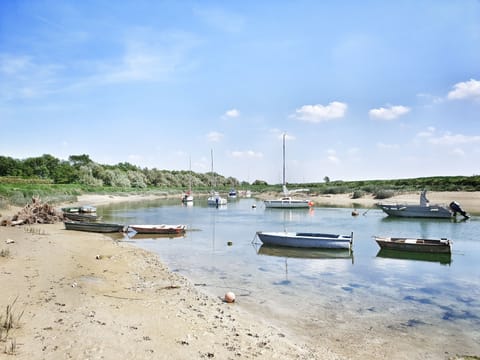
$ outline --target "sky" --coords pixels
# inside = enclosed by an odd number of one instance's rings
[[[271,184],[282,182],[282,135],[286,133],[286,182],[298,183],[331,180],[363,180],[480,174],[480,0],[358,1],[275,0],[253,1],[176,1],[38,0],[26,1],[0,0],[0,155],[21,159],[48,154],[67,161],[70,155],[88,154],[93,161],[102,164],[131,163],[142,168],[210,172],[213,162],[214,172],[243,181],[264,180]]]

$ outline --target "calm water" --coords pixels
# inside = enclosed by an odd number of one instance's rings
[[[327,327],[332,338],[348,334],[357,334],[372,330],[391,338],[401,335],[401,339],[407,347],[410,339],[423,339],[426,348],[445,347],[440,351],[480,355],[480,217],[474,217],[467,221],[454,222],[449,220],[391,219],[378,209],[359,209],[360,215],[356,217],[351,216],[351,209],[318,207],[313,210],[295,210],[265,209],[261,201],[253,199],[232,200],[225,208],[206,207],[206,199],[196,199],[196,205],[185,207],[176,200],[149,201],[113,205],[99,208],[104,220],[130,224],[138,223],[153,224],[186,224],[189,230],[184,238],[149,238],[134,236],[130,240],[141,247],[156,252],[169,268],[187,277],[203,291],[215,296],[222,296],[228,289],[236,292],[238,305],[286,324],[294,331],[320,337]],[[297,251],[265,251],[254,237],[256,231],[278,231],[283,229],[347,234],[354,233],[353,252]],[[453,240],[453,253],[451,257],[401,258],[397,254],[381,253],[372,235],[407,236],[433,238],[446,237]]]

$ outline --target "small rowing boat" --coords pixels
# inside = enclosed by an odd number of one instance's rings
[[[374,238],[377,243],[382,249],[386,249],[404,251],[415,252],[438,253],[451,253],[451,241],[445,238],[437,239],[431,239],[396,237],[386,237],[374,236]]]

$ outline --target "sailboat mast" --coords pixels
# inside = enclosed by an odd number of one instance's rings
[[[286,133],[284,133],[283,136],[283,182],[283,186],[286,186],[286,182],[285,169],[285,143]]]

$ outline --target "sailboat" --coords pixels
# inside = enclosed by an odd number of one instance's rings
[[[190,159],[189,180],[189,190],[183,195],[182,199],[182,203],[187,204],[193,204],[193,200],[194,200],[192,193],[192,181],[191,162],[191,157]]]
[[[286,186],[285,167],[285,142],[286,134],[283,134],[283,192],[284,196],[279,199],[269,200],[265,200],[264,203],[266,208],[285,208],[289,209],[294,208],[308,208],[314,204],[307,199],[295,199],[289,196],[289,192]]]
[[[211,151],[211,165],[212,171],[211,169],[212,175],[212,187],[213,187],[210,195],[207,200],[208,205],[213,206],[227,205],[227,199],[220,196],[218,192],[214,190],[216,186],[215,176],[213,164],[213,148]]]

